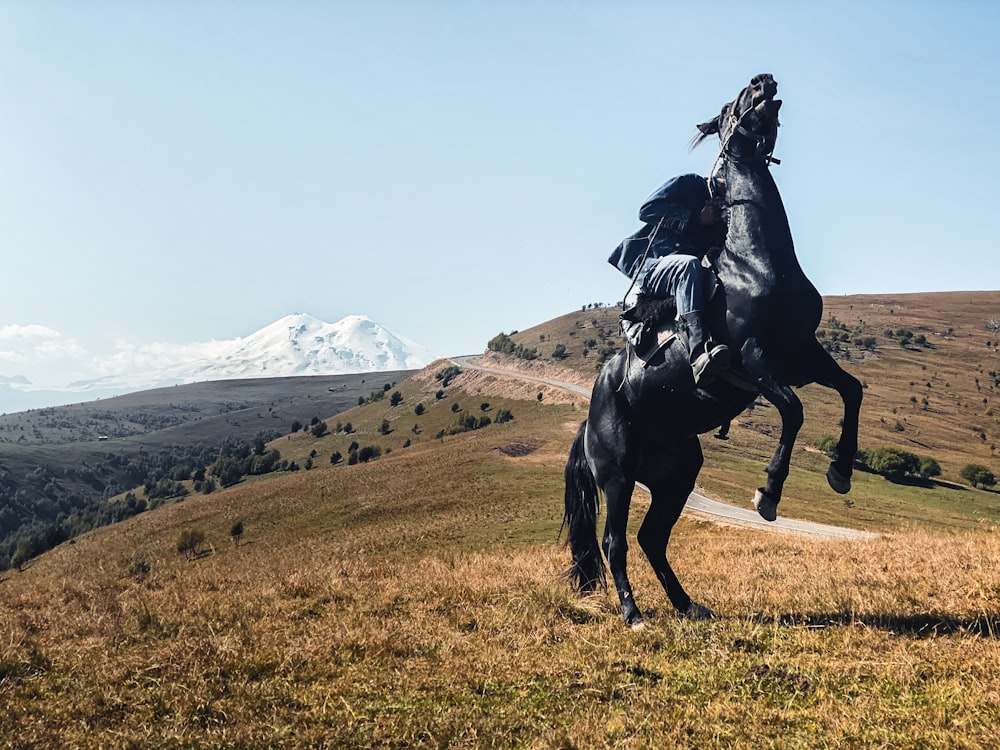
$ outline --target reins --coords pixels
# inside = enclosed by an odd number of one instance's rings
[[[731,128],[729,134],[721,144],[719,152],[713,163],[708,175],[708,187],[710,198],[714,198],[713,177],[718,169],[720,162],[726,153],[733,135],[737,133],[756,142],[756,150],[760,153],[764,140],[764,136],[760,136],[744,128],[742,124],[745,117],[754,109],[755,105],[751,104],[738,118],[733,115],[729,117]],[[780,165],[780,160],[769,154],[763,154],[763,158],[768,165],[772,163]]]
[[[665,217],[661,216],[651,234],[643,255],[639,261],[638,267],[641,267],[649,255],[652,245]],[[638,272],[632,279],[631,283],[622,299],[623,314],[625,307],[625,301],[637,283]],[[615,391],[620,392],[624,387],[628,379],[629,366],[627,362],[625,370],[625,374],[621,383]],[[631,349],[626,346],[626,356],[631,357]]]

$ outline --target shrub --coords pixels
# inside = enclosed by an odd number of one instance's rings
[[[867,465],[873,471],[890,479],[900,479],[908,475],[919,475],[921,465],[919,457],[912,453],[891,447],[881,447],[870,450],[867,455]]]
[[[425,406],[421,403],[417,403],[414,408],[414,415],[418,416],[422,415],[425,411]]]
[[[403,400],[402,394],[398,391],[394,391],[390,398],[390,405],[394,407],[399,405]]]
[[[360,449],[357,454],[357,460],[363,463],[376,459],[381,455],[381,450],[376,446],[365,446]]]
[[[328,428],[324,421],[318,421],[314,423],[311,429],[311,434],[315,437],[319,438],[327,434]]]
[[[815,446],[818,450],[832,459],[836,459],[837,455],[837,449],[838,441],[834,436],[826,435],[815,441]]]
[[[330,463],[334,465],[341,462],[343,457],[339,451],[336,451],[331,454]]]
[[[435,379],[442,382],[443,387],[447,387],[454,378],[462,372],[459,367],[453,365],[440,370],[435,375]]]
[[[488,350],[504,354],[510,354],[514,352],[515,345],[512,339],[506,334],[502,332],[491,339],[486,346]]]

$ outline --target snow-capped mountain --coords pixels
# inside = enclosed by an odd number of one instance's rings
[[[22,377],[4,377],[0,383],[0,396],[5,412],[89,400],[152,388],[213,380],[273,377],[346,374],[422,368],[437,358],[424,347],[406,338],[394,334],[364,315],[350,315],[335,323],[327,323],[303,312],[285,317],[245,337],[228,340],[186,344],[149,344],[123,349],[101,361],[98,368],[105,374],[71,383],[63,387],[38,388]]]
[[[217,350],[198,360],[178,365],[170,375],[184,382],[242,378],[340,374],[421,368],[436,358],[423,347],[408,339],[395,335],[365,316],[352,315],[330,324],[304,313],[286,316],[246,337],[218,343]]]

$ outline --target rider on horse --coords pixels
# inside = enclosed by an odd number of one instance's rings
[[[621,242],[609,259],[610,263],[632,279],[643,294],[675,299],[678,319],[687,333],[688,352],[696,384],[705,374],[728,366],[729,352],[725,344],[715,344],[709,340],[703,312],[706,301],[702,273],[702,258],[724,245],[726,230],[720,205],[724,185],[719,178],[713,178],[711,186],[706,178],[695,174],[685,174],[669,180],[650,196],[640,208],[639,217],[645,226]]]

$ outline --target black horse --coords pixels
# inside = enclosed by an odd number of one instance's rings
[[[637,538],[672,604],[682,615],[698,618],[713,617],[711,610],[690,600],[665,557],[669,536],[688,498],[704,460],[698,435],[728,423],[760,394],[777,407],[783,422],[780,441],[753,502],[764,519],[774,521],[795,439],[803,421],[802,404],[791,388],[813,382],[835,389],[844,401],[844,416],[836,457],[826,474],[831,487],[839,493],[849,492],[863,387],[831,358],[814,336],[822,314],[822,298],[798,265],[783,203],[769,170],[778,127],[777,84],[769,74],[757,75],[715,119],[700,125],[693,146],[713,134],[720,135],[720,171],[726,183],[725,212],[728,225],[725,248],[713,263],[721,284],[706,310],[713,338],[729,345],[737,378],[718,378],[696,388],[684,346],[667,347],[662,364],[646,367],[629,345],[607,361],[594,385],[589,414],[575,438],[566,468],[565,518],[573,560],[569,575],[576,588],[588,594],[605,581],[605,568],[595,534],[600,494],[606,496],[606,520],[602,546],[620,599],[623,617],[629,627],[642,626],[642,615],[635,602],[626,569],[626,524],[635,483],[641,482],[650,490],[651,502]]]

